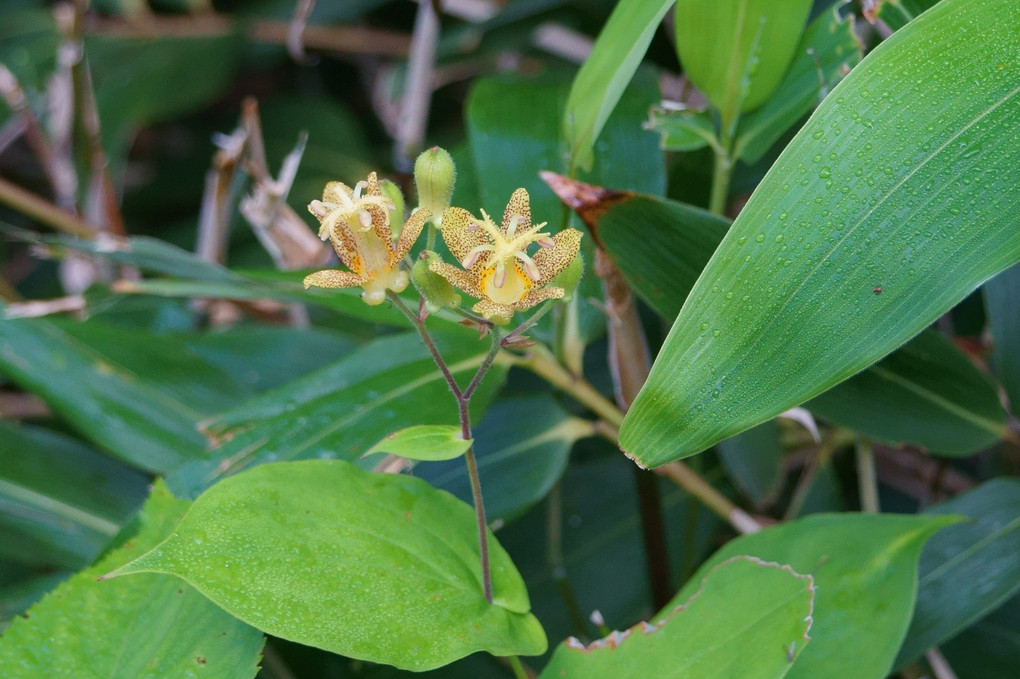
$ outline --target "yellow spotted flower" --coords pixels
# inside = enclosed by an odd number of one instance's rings
[[[480,300],[472,309],[492,320],[508,320],[517,310],[526,310],[545,300],[564,297],[564,289],[547,284],[569,265],[578,254],[581,234],[577,229],[567,229],[551,237],[544,229],[546,222],[532,226],[528,192],[522,188],[514,192],[507,206],[499,228],[483,210],[481,220],[462,208],[452,207],[444,212],[440,230],[448,248],[459,261],[463,269],[438,260],[431,262],[430,269],[464,292]],[[537,243],[537,251],[529,255],[528,248]]]
[[[362,298],[368,305],[377,305],[385,301],[387,289],[399,293],[407,287],[409,280],[408,272],[401,268],[401,263],[418,237],[430,213],[423,209],[416,210],[407,221],[395,243],[390,226],[390,211],[394,209],[393,203],[382,194],[375,172],[352,189],[341,182],[330,182],[325,187],[322,200],[311,201],[308,209],[320,222],[319,237],[330,240],[340,260],[350,271],[330,269],[316,272],[304,277],[304,287],[343,288],[362,286]]]

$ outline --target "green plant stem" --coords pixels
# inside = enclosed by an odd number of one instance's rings
[[[862,511],[868,513],[880,513],[880,507],[876,472],[873,452],[869,442],[861,437],[856,443],[856,462],[857,466],[860,502]]]
[[[549,493],[547,500],[547,562],[552,578],[556,584],[561,597],[575,631],[582,638],[586,638],[590,635],[587,623],[574,594],[567,575],[562,550],[562,530],[563,520],[561,483],[558,482]]]
[[[528,355],[517,360],[515,364],[530,370],[570,395],[598,415],[603,421],[595,425],[597,433],[618,445],[618,431],[624,419],[624,413],[614,404],[603,396],[587,381],[570,373],[554,359],[550,351],[542,345],[536,345]],[[755,532],[763,528],[757,521],[727,498],[682,462],[674,461],[654,470],[675,482],[719,516],[728,522],[740,533]]]
[[[525,322],[509,333],[501,340],[504,345],[514,338],[518,337],[533,326],[547,313],[553,308],[558,300],[548,300],[529,318]]]
[[[517,656],[507,656],[506,659],[513,672],[516,679],[531,679],[523,664]]]
[[[715,159],[709,206],[709,211],[718,215],[725,215],[730,184],[734,162],[731,156],[728,144],[724,140],[720,145],[713,145]]]
[[[490,349],[467,387],[462,390],[456,381],[427,329],[424,321],[407,307],[397,294],[390,291],[388,297],[394,305],[414,326],[431,353],[433,359],[447,383],[456,400],[462,436],[465,440],[473,439],[470,420],[470,401],[471,397],[492,365],[500,349],[499,333],[493,328]],[[488,529],[481,486],[476,457],[473,446],[467,450],[464,456],[470,483],[477,524],[483,589],[486,600],[491,604],[493,600],[488,540]]]

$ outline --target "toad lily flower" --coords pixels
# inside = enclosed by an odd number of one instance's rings
[[[320,222],[319,237],[330,240],[340,260],[351,271],[325,270],[309,274],[304,280],[305,287],[344,288],[359,286],[363,288],[362,298],[368,305],[378,305],[385,300],[387,289],[399,293],[408,286],[409,274],[399,266],[417,239],[430,213],[422,209],[416,210],[406,222],[397,241],[393,241],[389,215],[394,206],[391,201],[382,195],[377,177],[373,171],[366,181],[359,182],[353,189],[340,182],[330,182],[325,187],[322,200],[311,201],[308,209]]]
[[[440,231],[450,251],[460,262],[462,269],[440,261],[432,261],[430,269],[464,292],[481,300],[472,307],[475,312],[493,320],[507,320],[518,310],[526,310],[545,300],[561,298],[565,293],[563,288],[547,285],[578,255],[581,233],[575,229],[567,229],[552,237],[542,230],[546,222],[532,226],[528,192],[522,188],[514,192],[506,208],[499,228],[483,210],[481,221],[462,208],[452,207],[444,212]],[[526,251],[533,243],[540,247],[532,256]]]

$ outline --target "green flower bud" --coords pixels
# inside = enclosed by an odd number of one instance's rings
[[[562,299],[566,302],[571,300],[584,272],[584,257],[579,251],[567,267],[551,280],[551,285],[563,288],[565,293]]]
[[[440,257],[436,252],[426,251],[421,254],[411,270],[411,279],[425,301],[425,307],[429,313],[435,313],[444,307],[455,308],[461,305],[461,297],[453,287],[446,279],[430,270],[430,264],[434,261],[440,261]]]
[[[404,224],[405,218],[405,200],[402,192],[398,185],[387,179],[379,180],[379,185],[382,195],[392,203],[394,207],[389,213],[390,224],[394,239],[399,236]]]
[[[420,207],[428,209],[431,213],[433,223],[438,226],[441,221],[443,212],[450,206],[456,175],[456,169],[452,158],[446,150],[436,146],[421,153],[415,162],[414,175],[418,193]]]

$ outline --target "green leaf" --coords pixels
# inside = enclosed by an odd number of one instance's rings
[[[178,575],[233,615],[269,634],[356,658],[418,671],[438,667],[480,650],[499,655],[543,653],[547,644],[540,623],[532,616],[525,586],[508,555],[489,533],[494,601],[489,605],[483,596],[475,515],[464,503],[416,478],[390,474],[371,474],[339,460],[313,460],[261,466],[220,482],[198,498],[170,537],[151,551],[111,575],[152,572]]]
[[[928,510],[925,514],[940,516],[952,514],[970,517],[972,521],[949,527],[932,538],[925,548],[920,562],[918,597],[913,619],[896,664],[901,666],[918,658],[930,647],[939,645],[1001,605],[1020,590],[1020,494],[1020,482],[1012,479],[995,479]]]
[[[222,477],[263,462],[336,457],[354,462],[373,444],[396,429],[422,424],[453,424],[458,422],[457,407],[446,383],[416,332],[378,339],[341,359],[251,400],[201,425],[215,446],[207,457],[180,468],[167,478],[171,488],[182,495],[193,496]],[[480,342],[477,332],[458,327],[456,331],[432,332],[455,378],[466,385],[487,354],[488,342]],[[472,415],[479,418],[503,381],[509,365],[499,357],[472,400]]]
[[[817,105],[828,93],[862,58],[862,47],[854,31],[853,14],[843,20],[839,13],[846,3],[840,0],[810,24],[802,37],[790,67],[775,91],[761,107],[739,119],[733,155],[750,164],[757,163],[779,138]]]
[[[674,18],[677,51],[686,76],[698,87],[720,112],[724,127],[730,124],[736,114],[752,110],[764,103],[777,88],[793,57],[812,4],[810,0],[742,0],[738,2],[717,2],[713,0],[677,0]]]
[[[984,287],[984,299],[994,346],[992,357],[996,374],[1006,391],[1014,414],[1020,413],[1020,306],[1017,302],[1020,297],[1020,266],[1013,266],[986,283]]]
[[[890,444],[907,443],[922,446],[934,453],[955,456],[968,455],[987,447],[1002,437],[1006,430],[1005,413],[1000,403],[996,385],[970,361],[947,337],[930,328],[878,363],[805,404],[805,408],[839,424]]]
[[[717,446],[718,455],[729,476],[737,487],[749,496],[756,505],[762,505],[776,494],[783,479],[782,459],[785,452],[780,440],[780,430],[775,421],[769,421],[721,442]]]
[[[386,453],[413,460],[428,461],[440,461],[458,458],[470,449],[474,439],[462,439],[460,427],[455,425],[415,425],[390,434],[367,450],[362,456]]]
[[[198,421],[243,399],[248,393],[231,375],[211,365],[170,339],[95,322],[77,323],[60,320],[20,319],[0,321],[0,371],[19,386],[44,398],[49,406],[95,443],[124,461],[148,471],[165,472],[202,453],[206,443],[196,429]]]
[[[958,676],[968,679],[1015,679],[1016,669],[1020,664],[1020,616],[1020,596],[1015,598],[940,648]]]
[[[573,637],[558,647],[540,678],[591,679],[715,679],[721,677],[739,677],[743,679],[779,679],[786,675],[792,663],[809,641],[815,588],[810,577],[798,574],[788,567],[744,556],[737,556],[714,567],[701,581],[698,589],[685,604],[673,607],[653,625],[642,623],[623,632],[617,632],[586,647]]]
[[[668,151],[689,151],[699,149],[711,144],[716,138],[714,120],[710,112],[687,109],[674,110],[657,107],[653,107],[650,112],[650,117],[645,129],[659,133],[661,148]]]
[[[5,537],[0,543],[0,557],[34,565],[72,569],[82,568],[94,559],[133,514],[145,496],[148,482],[145,476],[109,458],[66,436],[37,427],[0,420],[0,439],[3,443],[3,453],[0,457],[0,529]]]
[[[623,0],[618,3],[601,31],[593,48],[573,82],[563,115],[563,133],[569,152],[569,166],[571,170],[578,167],[591,171],[594,160],[592,147],[639,66],[660,23],[675,0]]]
[[[485,508],[489,522],[512,520],[546,496],[565,471],[571,447],[579,439],[592,434],[591,422],[567,415],[549,394],[535,396],[503,399],[495,403],[475,430],[475,451],[478,469],[484,491]],[[467,502],[472,498],[469,479],[463,461],[455,460],[447,463],[422,465],[415,468],[415,475]]]
[[[948,454],[968,454],[985,447],[1002,436],[1005,429],[1004,416],[994,385],[964,354],[933,329],[923,333],[879,363],[810,401],[806,407],[833,421],[878,439],[893,443],[906,442],[927,447],[930,451]],[[599,213],[595,226],[601,243],[636,292],[667,320],[676,318],[691,288],[725,234],[728,222],[721,218],[680,203],[647,196],[624,194],[591,211]],[[736,463],[756,464],[722,448],[724,462],[732,473]],[[747,483],[737,483],[759,501]],[[769,460],[761,463],[771,468]]]
[[[7,679],[107,677],[113,679],[165,679],[169,677],[208,677],[212,679],[251,679],[257,674],[263,635],[214,605],[188,584],[161,576],[149,575],[109,582],[97,582],[97,577],[143,554],[165,537],[185,512],[189,504],[173,498],[161,483],[157,483],[141,514],[139,533],[92,567],[72,577],[29,609],[27,616],[16,618],[0,638],[0,675]]]
[[[693,454],[813,397],[863,369],[908,340],[986,280],[1020,259],[1015,216],[1020,199],[1020,130],[1014,123],[1020,113],[1020,70],[1009,56],[1020,50],[1020,6],[1010,0],[945,0],[880,45],[826,99],[760,184],[695,285],[621,431],[621,446],[641,464],[652,466]],[[929,66],[947,52],[954,55],[951,65],[934,70]]]
[[[715,553],[671,602],[672,607],[692,596],[697,583],[715,566],[738,555],[748,555],[788,565],[798,572],[811,575],[817,588],[810,643],[792,667],[786,679],[883,679],[889,672],[911,618],[917,582],[917,564],[924,542],[940,528],[955,522],[956,518],[892,515],[823,514],[808,517],[737,538]]]

